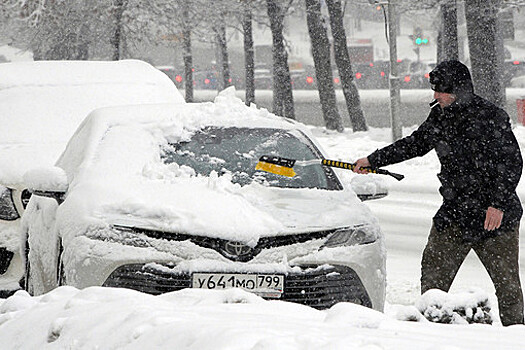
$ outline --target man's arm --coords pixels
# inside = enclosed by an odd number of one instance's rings
[[[504,209],[510,197],[515,191],[521,177],[523,162],[518,143],[512,131],[508,116],[504,111],[500,110],[495,121],[495,125],[490,125],[489,129],[491,133],[490,141],[485,144],[483,157],[485,157],[483,169],[491,176],[490,181],[493,187],[489,189],[490,191],[491,203],[486,213],[484,228],[488,230],[493,230],[500,227],[504,214]]]
[[[356,161],[356,166],[354,171],[360,173],[365,173],[359,168],[369,166],[376,167],[380,167],[401,162],[419,156],[423,156],[435,147],[436,137],[439,129],[436,124],[436,120],[441,113],[440,109],[434,108],[430,113],[429,117],[421,124],[419,128],[410,135],[397,141],[392,144],[377,150],[367,157],[361,158]]]

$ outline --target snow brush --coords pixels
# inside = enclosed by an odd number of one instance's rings
[[[317,164],[337,168],[352,170],[355,168],[355,164],[326,159],[317,159],[302,161],[275,156],[264,155],[260,157],[255,169],[279,175],[290,177],[294,177],[296,174],[294,170],[294,166],[308,166]],[[395,173],[382,169],[367,167],[361,168],[370,173],[393,176],[398,181],[403,180],[404,175]]]

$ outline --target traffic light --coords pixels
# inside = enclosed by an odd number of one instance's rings
[[[414,34],[409,36],[413,41],[413,43],[417,46],[425,45],[429,43],[429,41],[427,37],[426,39],[423,35],[422,29],[420,27],[416,27],[415,29],[414,27]]]

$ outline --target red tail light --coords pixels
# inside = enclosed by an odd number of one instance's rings
[[[428,79],[429,79],[429,73],[425,73],[424,77]]]
[[[339,84],[340,83],[340,79],[336,77],[335,79],[334,77],[334,82],[335,84]]]
[[[372,67],[375,65],[372,63],[370,63],[369,66]]]
[[[356,79],[361,79],[362,78],[362,74],[359,72],[358,71],[355,75]]]
[[[383,71],[381,71],[380,75],[382,76],[380,77],[384,77],[385,76],[385,72]]]
[[[313,82],[313,78],[309,76],[307,78],[306,76],[306,81],[308,84],[312,84]]]
[[[178,75],[176,75],[175,80],[180,83],[182,80],[182,76]]]
[[[517,61],[513,61],[514,66],[515,65],[519,65],[520,63],[520,61],[516,60]]]
[[[205,77],[204,82],[207,86],[210,82],[211,81],[207,78],[206,79]]]
[[[409,82],[411,81],[411,77],[409,76],[405,76],[404,79],[404,81],[408,83]]]

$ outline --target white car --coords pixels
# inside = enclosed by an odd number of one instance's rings
[[[79,125],[92,110],[102,107],[136,103],[164,103],[171,102],[184,103],[184,99],[167,76],[147,63],[136,60],[125,60],[117,62],[57,61],[18,62],[0,64],[0,174],[0,297],[5,297],[17,289],[24,270],[20,255],[19,229],[20,217],[30,196],[23,183],[22,175],[32,167],[53,165]]]
[[[62,284],[83,288],[90,286],[124,287],[155,294],[189,288],[217,289],[239,287],[265,297],[301,303],[318,308],[327,308],[338,302],[352,302],[383,311],[385,295],[385,251],[383,238],[376,219],[347,183],[343,183],[333,169],[319,165],[303,167],[291,178],[255,170],[259,157],[266,154],[304,160],[322,158],[326,155],[304,125],[246,105],[228,88],[212,102],[180,105],[152,105],[115,107],[96,110],[81,125],[54,167],[30,170],[23,178],[33,194],[23,217],[24,238],[27,242],[26,288],[32,294],[42,294]]]

